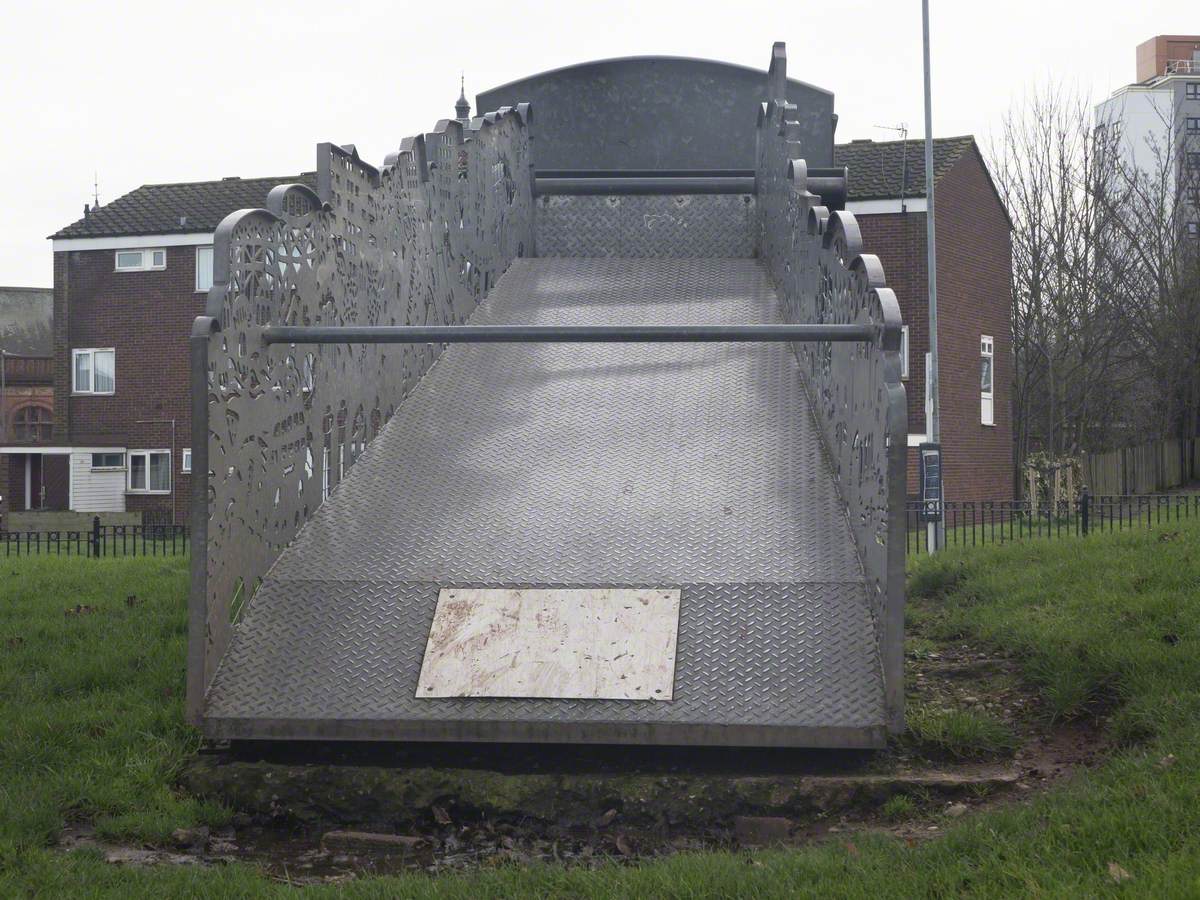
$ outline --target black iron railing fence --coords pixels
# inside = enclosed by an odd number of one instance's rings
[[[1058,538],[1128,530],[1190,519],[1200,519],[1200,494],[1158,494],[1092,495],[1084,490],[1076,501],[1054,503],[1027,501],[944,501],[943,505],[945,547],[972,546],[1035,538]],[[929,545],[924,503],[910,500],[906,504],[906,553],[910,555],[928,553]]]
[[[173,524],[103,525],[96,516],[90,529],[80,530],[14,531],[0,530],[0,550],[6,556],[36,554],[72,555],[90,558],[125,556],[171,556],[185,554],[188,550],[188,532],[186,526]]]

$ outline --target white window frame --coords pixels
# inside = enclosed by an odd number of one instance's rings
[[[114,251],[114,272],[137,272],[166,270],[167,251],[165,247],[148,247],[146,248],[138,248],[118,249]],[[135,253],[140,254],[138,265],[121,265],[121,256]],[[162,254],[162,264],[154,264],[154,256],[157,252]]]
[[[127,478],[126,483],[126,492],[132,494],[169,495],[172,491],[173,486],[172,455],[169,449],[163,448],[161,449],[147,449],[129,450],[126,455]],[[167,468],[169,482],[167,489],[149,489],[150,457],[153,455],[166,455],[168,459]],[[136,488],[132,486],[132,479],[134,468],[133,459],[138,456],[146,457],[145,470],[147,488]]]
[[[192,452],[191,448],[183,448],[181,452],[181,473],[186,474],[190,474],[192,470]]]
[[[90,471],[122,471],[126,468],[124,452],[116,451],[93,451],[91,454],[91,462]],[[112,466],[99,466],[95,465],[95,458],[98,456],[119,456],[121,461],[118,465]]]
[[[992,336],[980,334],[980,354],[981,366],[984,359],[988,359],[990,380],[989,389],[984,391],[981,383],[980,395],[981,409],[981,424],[987,426],[995,426],[994,409],[995,365],[994,340]]]
[[[1189,82],[1185,84],[1185,99],[1193,100],[1200,99],[1200,82]]]
[[[214,265],[213,248],[212,244],[204,246],[197,246],[195,250],[195,291],[205,293],[213,286],[213,269]],[[207,263],[202,262],[202,254],[207,250]],[[200,278],[203,272],[207,277],[207,284]]]
[[[72,382],[72,394],[87,395],[110,396],[115,394],[116,376],[115,348],[110,347],[106,348],[80,348],[72,350],[71,368]],[[113,360],[113,388],[109,391],[98,391],[94,390],[96,378],[95,353],[111,353]],[[86,389],[79,386],[77,379],[78,375],[77,358],[83,355],[87,355],[91,357],[89,372],[89,383]]]
[[[901,369],[900,373],[902,381],[909,379],[909,371],[910,333],[908,325],[902,325],[901,334]]]

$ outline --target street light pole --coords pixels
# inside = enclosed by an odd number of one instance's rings
[[[7,442],[8,438],[7,408],[6,397],[6,364],[5,359],[6,351],[0,347],[0,441]]]
[[[927,389],[930,400],[927,442],[940,445],[939,370],[937,317],[935,202],[930,50],[929,0],[922,0],[924,91],[927,246],[929,345],[930,360]],[[927,535],[930,553],[944,546],[944,502],[939,489],[939,510],[933,521],[927,523]],[[939,464],[939,472],[944,472],[944,465]]]

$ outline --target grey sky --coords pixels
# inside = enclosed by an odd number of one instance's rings
[[[468,95],[537,71],[594,58],[651,53],[708,57],[765,68],[774,39],[788,42],[790,75],[833,90],[840,119],[838,139],[894,137],[872,126],[907,121],[914,137],[922,134],[919,0],[804,3],[570,2],[543,3],[460,0],[439,3],[249,2],[20,4],[7,0],[0,46],[1,169],[8,173],[0,222],[0,284],[46,286],[52,283],[50,234],[80,216],[98,170],[102,203],[145,183],[289,174],[314,168],[316,142],[355,143],[367,159],[377,162],[406,135],[421,132],[452,113],[460,69],[466,72]],[[1012,1],[1004,4],[933,0],[934,128],[937,135],[972,133],[986,140],[1013,99],[1033,83],[1062,78],[1099,97],[1134,78],[1134,46],[1154,34],[1200,32],[1194,5],[1177,0]]]

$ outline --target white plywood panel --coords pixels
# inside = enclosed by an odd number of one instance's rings
[[[659,700],[672,700],[680,597],[678,589],[441,589],[416,691],[419,698],[469,697]]]
[[[92,456],[91,450],[71,453],[70,474],[71,509],[81,512],[125,512],[126,472],[124,468],[95,470],[91,468]]]

